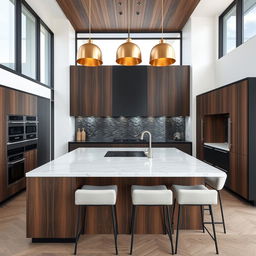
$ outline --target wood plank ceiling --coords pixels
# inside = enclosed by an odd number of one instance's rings
[[[161,32],[161,0],[92,0],[91,18],[92,20],[92,32],[127,32],[127,9],[128,3],[130,4],[131,32]],[[190,16],[200,0],[164,0],[164,32],[170,32],[181,31]],[[77,32],[88,32],[88,14],[89,0],[56,0],[71,23]]]

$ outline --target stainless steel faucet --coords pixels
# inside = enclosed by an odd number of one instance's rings
[[[141,135],[141,138],[139,139],[143,140],[145,134],[148,134],[149,138],[149,146],[148,151],[145,152],[145,154],[146,154],[148,158],[152,158],[153,157],[152,150],[152,136],[150,132],[148,131],[143,131]]]

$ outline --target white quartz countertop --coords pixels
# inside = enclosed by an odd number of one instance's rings
[[[229,151],[229,143],[204,143],[205,146],[207,146],[219,149],[226,151]]]
[[[224,172],[193,157],[175,148],[153,148],[153,158],[151,159],[144,157],[104,157],[107,151],[142,151],[144,148],[79,148],[58,158],[27,173],[26,172],[26,177],[221,177],[225,176]]]

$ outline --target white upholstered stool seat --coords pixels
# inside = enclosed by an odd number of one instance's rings
[[[97,186],[85,185],[80,189],[76,190],[75,195],[75,204],[78,205],[114,205],[116,204],[117,192],[117,187],[116,185],[102,186]]]
[[[133,205],[172,205],[173,198],[172,193],[172,191],[167,189],[168,188],[164,185],[154,186],[145,186],[133,185],[131,189],[132,191],[132,199]]]
[[[223,172],[225,174],[224,177],[206,177],[205,179],[205,183],[216,190],[222,190],[225,184],[227,176],[227,174]]]
[[[217,191],[213,190],[209,190],[206,186],[202,185],[188,186],[176,185],[172,185],[172,189],[174,193],[174,197],[177,201],[178,204],[183,205],[213,205],[217,204]]]

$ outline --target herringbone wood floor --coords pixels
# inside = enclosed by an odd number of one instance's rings
[[[19,256],[63,256],[71,255],[73,251],[73,244],[32,244],[30,239],[25,238],[25,193],[22,193],[6,203],[0,206],[0,256],[8,256],[12,255]],[[221,226],[217,226],[220,255],[241,256],[256,256],[256,207],[251,206],[244,202],[239,200],[229,193],[223,190],[222,197],[223,195],[228,234],[223,234]],[[179,255],[187,256],[194,255],[202,256],[215,255],[215,251],[213,242],[207,234],[204,234],[200,231],[181,231],[180,238]],[[167,236],[161,235],[137,235],[135,238],[134,256],[138,255],[143,256],[159,256],[170,255],[170,245]],[[114,255],[113,235],[99,235],[87,236],[85,235],[80,238],[78,249],[78,255],[94,256],[99,255],[103,256]],[[118,239],[119,241],[119,255],[128,255],[130,240],[129,235],[120,235]],[[219,209],[215,209],[215,219],[219,219]]]

